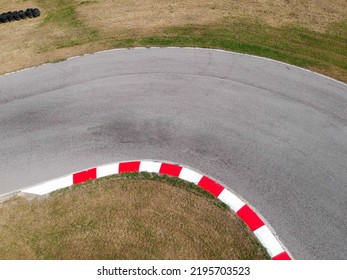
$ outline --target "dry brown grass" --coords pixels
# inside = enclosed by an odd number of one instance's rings
[[[256,0],[181,0],[121,0],[117,1],[113,0],[100,0],[96,1],[91,1],[89,4],[79,5],[77,11],[88,24],[102,28],[106,33],[115,30],[140,30],[144,32],[150,32],[154,29],[169,26],[181,26],[189,24],[194,25],[198,24],[201,25],[218,22],[223,19],[235,20],[246,17],[259,19],[275,27],[280,27],[284,25],[293,24],[308,28],[315,31],[324,32],[332,22],[339,21],[347,16],[347,2],[343,0]]]
[[[43,8],[38,1],[32,0],[24,1],[18,0],[0,1],[0,11],[4,12],[25,9],[31,7],[38,7],[41,11],[41,16],[34,19],[27,19],[22,21],[3,24],[0,25],[1,38],[0,39],[0,75],[9,72],[65,58],[75,55],[86,53],[98,50],[100,47],[95,46],[91,43],[83,46],[79,45],[72,48],[55,48],[47,52],[43,51],[42,48],[47,45],[54,44],[68,37],[78,37],[84,30],[66,28],[66,26],[58,24],[45,23],[45,18],[47,15],[47,7]]]
[[[33,58],[36,54],[36,51],[34,47],[36,44],[36,39],[39,35],[38,30],[39,25],[43,20],[43,16],[34,20],[27,20],[25,24],[10,23],[8,24],[1,24],[0,27],[1,36],[0,41],[0,74],[19,69],[31,66],[34,60]],[[35,1],[20,2],[22,1],[0,1],[0,11],[4,12],[25,9],[31,6],[36,6]]]
[[[14,198],[0,207],[0,259],[263,259],[268,257],[253,235],[237,216],[213,203],[214,199],[205,196],[198,192],[172,186],[167,183],[153,180],[132,180],[116,177],[88,182],[81,187],[59,192],[46,199],[28,201],[22,198]]]

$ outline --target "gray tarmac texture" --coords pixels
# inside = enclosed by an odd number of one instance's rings
[[[75,58],[56,64],[49,64],[0,77],[0,195],[83,169],[112,162],[136,159],[154,159],[185,164],[218,180],[240,195],[259,211],[276,232],[295,259],[347,259],[347,85],[289,65],[246,55],[203,49],[151,48],[153,49],[116,50]]]

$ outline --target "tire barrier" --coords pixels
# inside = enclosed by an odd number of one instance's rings
[[[12,15],[13,15],[13,19],[17,21],[20,20],[20,17],[18,12],[13,12]]]
[[[38,8],[34,8],[33,11],[33,16],[34,18],[40,16],[40,10]]]
[[[25,14],[27,17],[32,18],[33,17],[33,13],[31,9],[27,9],[25,12]]]
[[[0,14],[0,23],[5,23],[14,21],[18,21],[22,19],[30,18],[34,18],[39,17],[41,13],[39,9],[37,8],[29,8],[24,11],[25,10],[15,11],[11,11]]]
[[[22,10],[18,12],[19,15],[21,19],[25,19],[26,17],[25,12]]]

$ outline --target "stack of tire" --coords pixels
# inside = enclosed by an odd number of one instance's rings
[[[23,10],[11,12],[10,10],[9,12],[0,14],[0,23],[5,23],[14,21],[18,21],[22,19],[31,18],[35,18],[39,16],[40,16],[40,10],[37,8],[29,8],[24,11]]]

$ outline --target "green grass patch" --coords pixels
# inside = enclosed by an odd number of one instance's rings
[[[67,27],[74,28],[82,27],[83,23],[77,16],[76,9],[76,5],[73,1],[65,0],[52,1],[46,0],[38,0],[39,5],[44,8],[44,12],[46,12],[44,19],[43,24],[54,24]]]
[[[44,19],[44,23],[50,23],[52,22],[58,24],[63,24],[72,27],[79,27],[83,25],[82,21],[78,20],[76,14],[74,7],[70,6],[66,7],[62,7],[62,8],[55,11],[50,12]]]
[[[58,49],[72,48],[75,47],[87,44],[98,41],[99,37],[99,32],[96,30],[87,30],[85,33],[84,31],[82,36],[70,36],[68,35],[54,41],[48,44],[43,45],[38,47],[40,53],[51,51]]]
[[[49,63],[53,63],[53,64],[65,61],[68,59],[56,59],[54,60],[49,61]]]
[[[328,69],[331,67],[338,68],[341,74],[340,79],[344,80],[347,73],[347,37],[336,36],[335,34],[331,33],[324,34],[293,26],[289,26],[281,28],[273,28],[258,22],[252,23],[242,20],[239,22],[222,27],[210,26],[169,27],[162,30],[165,35],[159,36],[153,36],[135,39],[129,38],[122,40],[115,39],[111,47],[160,46],[158,47],[176,46],[180,47],[187,46],[192,47],[215,48],[266,57],[281,61],[302,67],[311,68]]]
[[[78,4],[81,5],[85,5],[97,3],[97,1],[95,0],[85,0],[87,1],[82,1]]]

